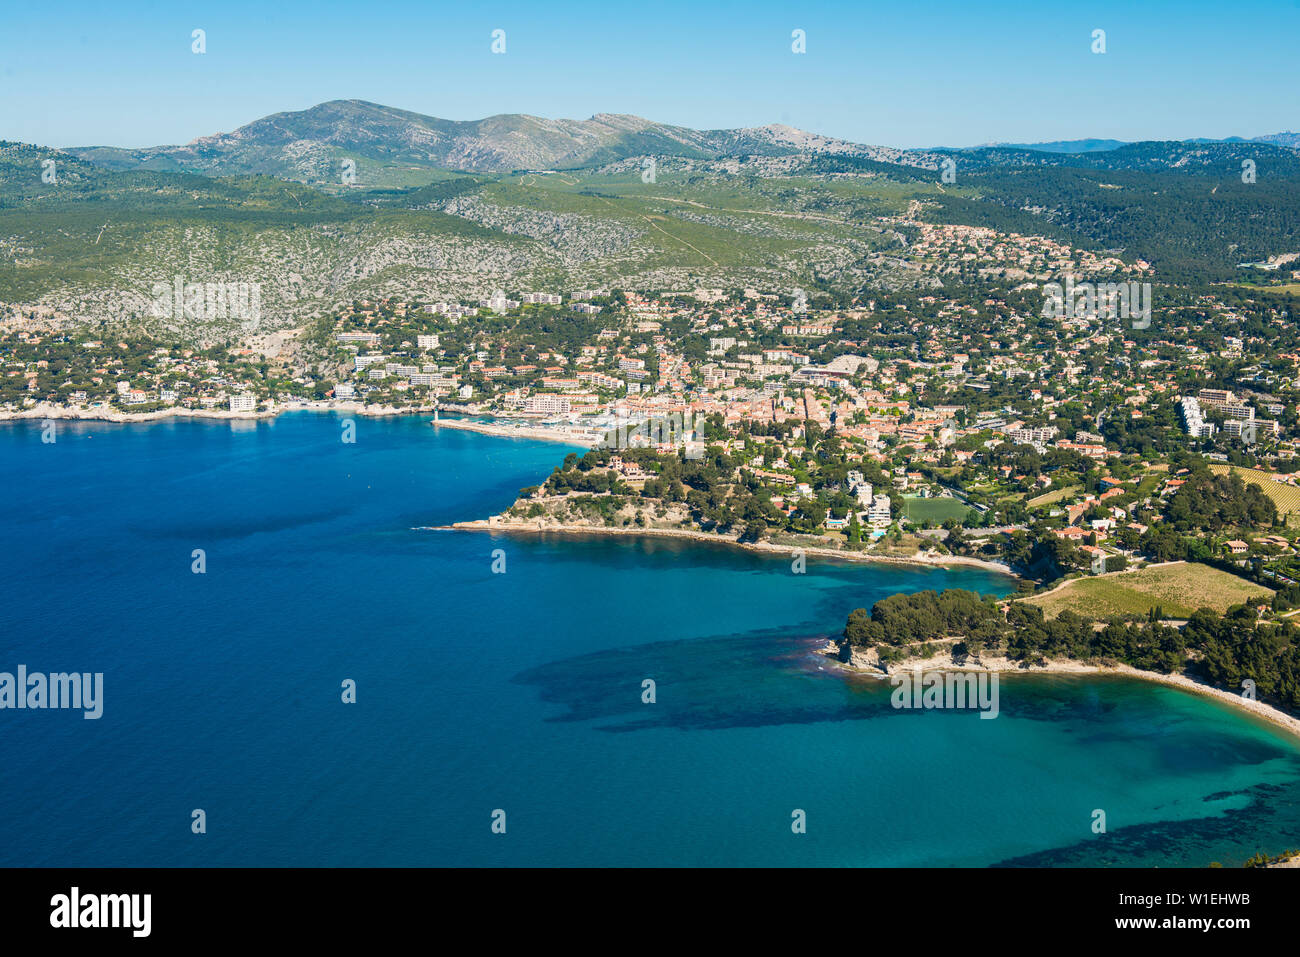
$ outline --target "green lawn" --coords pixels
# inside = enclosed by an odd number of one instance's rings
[[[949,519],[962,520],[969,512],[970,508],[957,499],[944,497],[924,498],[909,496],[905,498],[906,506],[904,514],[917,524],[921,524],[928,520],[936,524],[940,524]]]

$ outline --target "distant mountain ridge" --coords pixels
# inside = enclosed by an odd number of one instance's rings
[[[354,99],[271,116],[179,146],[134,150],[100,146],[65,151],[0,140],[0,316],[15,303],[84,321],[152,324],[149,293],[158,281],[257,282],[272,327],[287,328],[353,299],[383,297],[480,298],[495,289],[825,289],[846,296],[876,289],[931,288],[946,281],[910,251],[925,223],[977,227],[1141,258],[1166,282],[1233,281],[1240,263],[1291,254],[1300,235],[1300,152],[1286,145],[1296,134],[1276,134],[1258,141],[1059,141],[1053,149],[992,146],[962,150],[907,150],[858,144],[781,125],[701,131],[608,112],[577,121],[512,114],[455,122]],[[658,180],[643,175],[647,156],[658,160]]]
[[[777,124],[737,129],[697,130],[625,114],[599,113],[585,120],[551,119],[523,114],[501,114],[477,120],[455,121],[353,99],[329,101],[304,110],[272,114],[228,132],[202,136],[187,144],[136,149],[105,146],[73,147],[65,152],[103,168],[225,176],[265,175],[308,183],[338,183],[349,162],[363,166],[416,170],[436,169],[496,175],[516,171],[593,168],[645,156],[707,161],[748,156],[770,157],[813,156],[836,162],[868,161],[925,170],[937,170],[945,155],[959,155],[967,168],[1014,167],[1076,163],[1097,168],[1196,168],[1217,163],[1216,150],[1227,160],[1235,157],[1234,147],[1256,145],[1287,150],[1300,149],[1300,133],[1278,133],[1248,141],[1240,139],[1131,143],[1110,139],[1086,139],[1027,144],[996,144],[957,150],[925,150],[861,144]]]
[[[273,114],[226,133],[201,137],[186,145],[132,149],[101,146],[70,148],[67,152],[106,168],[196,172],[208,175],[269,175],[306,181],[337,179],[337,164],[345,159],[362,157],[372,161],[484,173],[587,167],[649,154],[704,159],[735,155],[784,155],[806,152],[854,155],[885,162],[918,165],[925,163],[926,153],[855,144],[777,124],[745,129],[699,131],[623,114],[598,113],[587,120],[547,119],[523,114],[504,114],[471,121],[451,121],[359,100],[337,100],[300,111]]]
[[[1075,140],[1028,143],[995,143],[983,144],[972,149],[995,148],[1061,153],[1104,152],[1131,145],[1136,141],[1088,138]],[[1196,137],[1174,142],[1182,142],[1198,144],[1229,143],[1263,143],[1291,149],[1300,149],[1300,133],[1288,131],[1251,138],[1236,136],[1221,138]]]
[[[1075,153],[1107,151],[1128,145],[1128,141],[1122,141],[1114,139],[1091,139],[1086,139],[1032,143],[992,143],[984,145],[991,148],[1027,150],[1060,153]]]

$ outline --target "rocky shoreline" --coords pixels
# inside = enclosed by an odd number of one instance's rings
[[[780,545],[768,542],[739,542],[737,537],[687,529],[639,528],[613,528],[606,526],[509,521],[494,517],[488,519],[458,522],[440,529],[521,533],[554,533],[578,535],[584,534],[675,538],[722,545],[760,552],[790,555],[798,548],[806,556],[824,557],[842,561],[936,567],[962,566],[983,568],[1018,580],[1018,576],[1008,567],[1000,563],[968,557],[930,553],[911,556],[886,556],[827,547],[795,545]]]
[[[40,404],[20,411],[0,411],[0,421],[41,420],[82,421],[100,421],[116,423],[150,422],[178,418],[188,418],[218,420],[253,420],[272,419],[284,413],[304,411],[321,412],[337,412],[372,417],[410,415],[432,415],[434,407],[393,407],[351,402],[327,400],[319,402],[285,405],[260,411],[234,412],[224,409],[194,409],[183,407],[173,407],[137,413],[122,412],[114,409],[98,409]]]

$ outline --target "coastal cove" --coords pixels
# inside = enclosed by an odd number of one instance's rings
[[[956,588],[1007,595],[1016,580],[995,568],[820,557],[792,575],[788,553],[666,535],[428,531],[500,512],[565,454],[555,443],[429,427],[427,415],[365,418],[352,445],[339,441],[341,413],[294,412],[257,420],[169,419],[144,424],[62,421],[55,443],[42,443],[39,420],[0,426],[0,473],[15,492],[3,505],[1,568],[11,587],[0,635],[0,670],[103,672],[103,716],[94,722],[60,711],[0,712],[0,762],[19,787],[0,790],[0,862],[30,865],[955,865],[1202,866],[1300,846],[1300,751],[1290,734],[1209,698],[1147,680],[1087,674],[1024,674],[1004,681],[997,721],[966,712],[901,713],[890,707],[888,682],[847,674],[821,652],[852,610],[899,591]],[[192,809],[206,810],[208,834],[190,834]],[[808,833],[791,833],[792,810],[807,812]],[[1093,810],[1105,809],[1109,833],[1092,833]],[[357,703],[341,703],[340,683],[355,680]],[[507,834],[491,833],[493,810],[506,811]],[[205,550],[206,572],[193,573],[193,550]],[[655,702],[643,703],[645,680],[655,682]]]
[[[1277,707],[1214,687],[1182,674],[1166,674],[1144,670],[1120,663],[1105,665],[1069,659],[1050,659],[1041,664],[1031,665],[1001,657],[986,657],[978,663],[955,663],[949,655],[938,655],[928,658],[911,658],[890,665],[887,671],[868,656],[854,649],[850,662],[840,662],[838,642],[827,642],[822,654],[847,674],[884,678],[910,672],[952,671],[1021,676],[1046,675],[1087,675],[1154,682],[1204,696],[1286,731],[1296,747],[1300,749],[1300,719]]]

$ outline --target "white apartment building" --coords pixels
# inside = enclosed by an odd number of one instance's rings
[[[523,408],[524,412],[547,414],[566,414],[570,412],[571,404],[568,397],[551,394],[540,394],[531,396],[524,401]]]
[[[519,308],[520,301],[511,300],[507,298],[502,290],[498,290],[488,299],[479,300],[478,304],[480,308],[487,308],[497,313],[502,313],[514,308]]]
[[[381,337],[377,334],[354,331],[337,334],[338,341],[345,344],[357,344],[361,343],[372,344],[377,344]]]
[[[1016,444],[1045,445],[1057,435],[1059,430],[1054,426],[1047,427],[1010,429],[1006,434],[1009,440]]]
[[[890,497],[886,494],[879,494],[872,497],[871,505],[867,512],[867,522],[874,528],[886,528],[891,522]]]
[[[1184,422],[1187,435],[1198,438],[1209,438],[1214,434],[1215,428],[1214,423],[1204,421],[1198,399],[1190,396],[1184,396],[1179,401],[1179,410]]]

